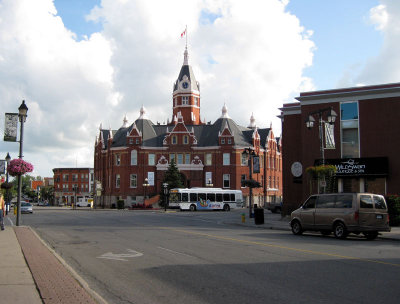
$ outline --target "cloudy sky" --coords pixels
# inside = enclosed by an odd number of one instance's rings
[[[119,129],[126,114],[130,124],[138,118],[140,106],[144,105],[152,122],[166,122],[172,113],[172,87],[182,65],[185,41],[179,36],[187,24],[189,61],[201,86],[201,116],[208,121],[215,121],[221,114],[221,109],[226,102],[229,115],[239,124],[247,126],[252,112],[259,127],[268,127],[271,122],[276,133],[280,135],[279,107],[291,101],[303,91],[329,89],[340,87],[400,82],[400,1],[394,0],[190,0],[34,0],[0,0],[0,133],[3,138],[5,112],[16,112],[23,98],[29,108],[24,137],[24,158],[36,166],[33,175],[52,176],[52,167],[93,167],[93,147],[100,123],[105,128]],[[18,156],[18,143],[0,141],[0,159],[9,152],[14,159]]]

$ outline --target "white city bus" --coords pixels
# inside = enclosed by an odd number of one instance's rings
[[[228,211],[231,209],[243,207],[243,200],[242,191],[238,190],[227,190],[219,188],[193,188],[187,189],[175,188],[170,190],[169,203],[170,208],[178,207],[182,210],[188,210],[192,211],[201,210],[221,210]]]

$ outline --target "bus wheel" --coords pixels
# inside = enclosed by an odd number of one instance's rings
[[[196,211],[196,207],[193,203],[190,207],[190,211]]]
[[[225,204],[223,208],[224,211],[230,211],[230,206],[227,204]]]

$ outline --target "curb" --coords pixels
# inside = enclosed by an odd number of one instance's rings
[[[61,256],[56,253],[54,249],[49,246],[39,235],[36,231],[29,226],[22,226],[29,228],[32,232],[41,242],[57,259],[68,271],[81,286],[83,288],[100,304],[108,304],[98,293],[91,289],[86,281],[68,264],[65,261]]]

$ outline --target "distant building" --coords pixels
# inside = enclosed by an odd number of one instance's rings
[[[188,52],[186,48],[184,55],[184,61],[177,79],[173,86],[172,103],[172,117],[166,124],[154,123],[147,118],[144,107],[141,108],[139,118],[129,126],[126,119],[118,130],[105,129],[100,126],[99,134],[96,138],[94,156],[94,175],[102,189],[97,205],[108,206],[115,204],[118,199],[123,199],[127,206],[143,202],[145,190],[148,196],[155,196],[161,192],[164,173],[173,159],[182,175],[186,187],[204,187],[211,184],[215,187],[230,189],[241,189],[248,200],[249,188],[241,186],[243,180],[249,179],[249,169],[247,160],[242,154],[245,148],[251,147],[259,157],[260,171],[253,174],[253,179],[261,183],[261,188],[253,189],[254,203],[263,206],[265,201],[279,201],[282,195],[281,186],[282,181],[280,141],[275,135],[272,128],[258,128],[252,115],[248,127],[241,126],[229,117],[227,106],[223,105],[220,117],[213,123],[201,120],[201,107],[200,84],[196,81],[192,68],[188,62]],[[144,189],[145,179],[147,179],[149,186]]]
[[[44,180],[44,186],[46,187],[50,186],[54,186],[54,178],[50,177],[45,177]]]
[[[54,196],[55,200],[54,204],[57,205],[62,203],[68,205],[75,203],[75,196],[77,201],[81,198],[88,198],[93,196],[93,168],[53,168],[54,178]]]
[[[326,109],[332,109],[338,114],[332,130],[333,138],[328,135],[328,146],[324,144],[325,163],[336,166],[334,191],[343,192],[371,192],[381,194],[400,194],[400,138],[399,134],[400,94],[400,83],[388,84],[308,92],[301,93],[297,103],[286,104],[281,108],[282,130],[283,173],[283,209],[286,214],[297,208],[310,194],[310,178],[305,172],[306,168],[321,163],[321,156],[318,124],[318,116],[314,114],[315,120],[315,126],[308,130],[305,123],[311,113]],[[324,127],[323,138],[326,143],[326,131]],[[323,119],[327,119],[327,111],[324,112]],[[317,191],[318,187],[314,187],[312,191]]]
[[[35,180],[31,181],[31,189],[34,191],[40,191],[39,189],[43,187],[44,185],[44,181],[40,180]]]

